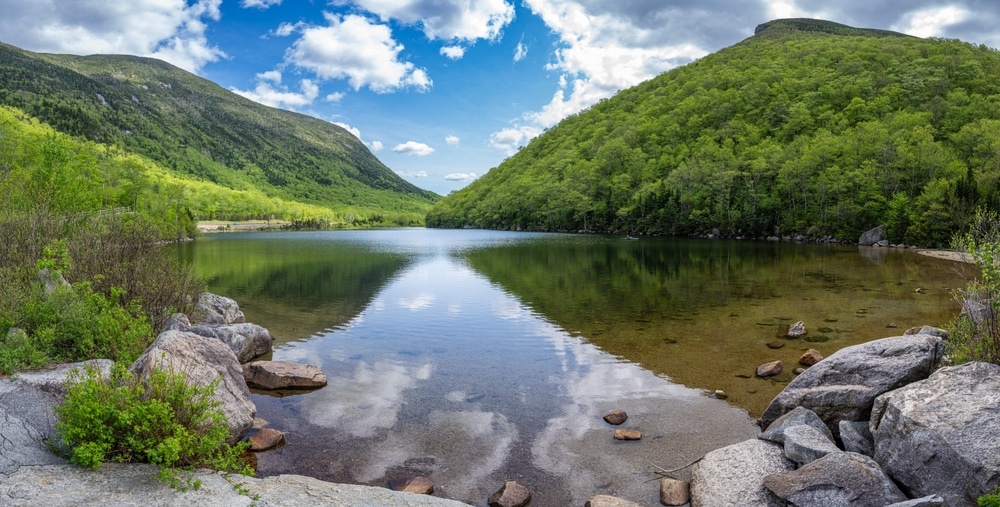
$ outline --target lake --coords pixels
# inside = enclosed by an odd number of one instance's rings
[[[662,238],[631,240],[608,236],[465,230],[398,229],[392,230],[233,234],[212,235],[178,247],[180,255],[207,279],[210,291],[236,299],[249,320],[268,328],[275,338],[273,358],[319,365],[329,377],[328,387],[307,393],[253,394],[259,416],[287,434],[286,446],[257,456],[259,476],[294,473],[331,481],[385,486],[388,481],[422,475],[435,482],[435,495],[480,505],[507,480],[516,480],[533,490],[532,506],[581,505],[596,493],[619,496],[646,505],[658,505],[657,468],[680,468],[713,449],[755,436],[755,418],[791,377],[800,354],[813,347],[826,356],[845,346],[901,333],[910,326],[946,324],[958,311],[949,290],[964,285],[958,264],[898,249]],[[618,442],[602,416],[616,407],[628,411],[629,419],[622,427],[642,431],[642,441]],[[757,365],[775,359],[785,361],[785,372],[767,380],[752,376]],[[804,321],[809,334],[795,341],[783,337],[789,323]],[[717,388],[727,392],[726,402],[706,395]],[[689,468],[675,474],[686,479]]]

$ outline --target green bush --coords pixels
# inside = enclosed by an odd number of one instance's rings
[[[978,498],[977,501],[978,507],[1000,507],[1000,487],[993,493],[984,495]]]
[[[0,372],[9,373],[15,369],[36,368],[51,362],[69,362],[95,358],[106,358],[129,363],[142,353],[154,337],[152,324],[136,300],[125,302],[123,289],[112,287],[110,297],[93,290],[90,282],[82,282],[69,287],[63,287],[43,297],[39,292],[17,311],[18,317],[14,324],[26,331],[26,335],[11,336],[0,341]]]
[[[953,239],[954,248],[970,257],[979,271],[978,277],[970,280],[964,289],[955,291],[955,298],[968,312],[958,317],[952,324],[947,345],[948,356],[953,363],[962,363],[970,361],[982,361],[1000,364],[1000,319],[997,314],[1000,309],[1000,216],[996,211],[979,209],[973,217],[969,231]]]
[[[83,372],[76,370],[67,379],[68,393],[63,404],[56,407],[58,434],[63,444],[71,448],[70,461],[75,464],[96,469],[104,462],[132,463],[143,462],[159,465],[162,478],[176,487],[179,482],[178,468],[205,468],[253,475],[253,470],[241,457],[248,447],[247,443],[227,445],[229,434],[227,418],[211,398],[218,382],[202,387],[189,385],[182,374],[156,369],[146,381],[128,371],[118,363],[106,380],[94,368]]]

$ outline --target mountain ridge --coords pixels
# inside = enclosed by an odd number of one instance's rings
[[[356,208],[385,211],[424,212],[439,196],[408,183],[379,161],[362,142],[340,126],[306,115],[261,105],[161,60],[128,55],[69,55],[34,53],[0,42],[0,103],[18,108],[65,133],[128,150],[145,156],[180,174],[240,190],[259,189],[269,196],[337,209]]]
[[[886,31],[855,29],[821,21],[778,21],[754,36],[621,92],[561,121],[473,183],[439,201],[427,215],[427,226],[763,238],[800,235],[817,238],[848,240],[877,225],[886,225],[893,243],[947,246],[953,233],[964,227],[976,206],[1000,206],[1000,155],[990,147],[1000,142],[1000,56],[996,50],[959,41],[898,36]]]

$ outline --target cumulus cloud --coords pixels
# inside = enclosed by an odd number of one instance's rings
[[[334,102],[332,103],[340,102],[345,96],[345,94],[341,92],[335,92],[329,94],[325,96],[324,100],[328,102]]]
[[[369,148],[374,152],[378,152],[385,148],[384,147],[382,142],[375,140],[377,141],[373,141],[369,144]]]
[[[453,135],[449,135],[445,137],[445,141],[447,145],[453,146],[461,144],[460,143],[460,138],[456,136]]]
[[[725,18],[743,21],[750,16],[744,31],[749,34],[760,18],[764,6],[734,8],[731,2],[720,0],[703,0],[685,7],[683,3],[642,0],[634,2],[606,2],[595,0],[526,0],[525,5],[546,24],[560,40],[547,69],[560,74],[560,86],[547,104],[537,110],[525,113],[512,127],[493,133],[489,144],[510,154],[533,137],[562,119],[618,92],[680,65],[688,63],[709,53],[714,44],[713,33],[720,22],[717,12],[728,12]],[[525,56],[527,48],[520,43],[514,53],[515,62]],[[731,20],[725,27],[732,37]],[[700,32],[691,25],[700,25]]]
[[[241,0],[240,5],[244,8],[257,8],[262,10],[267,9],[273,6],[281,4],[282,0]]]
[[[896,24],[890,27],[894,30],[921,37],[934,37],[941,36],[947,27],[963,22],[973,16],[972,12],[957,6],[950,5],[946,6],[922,9],[908,13]]]
[[[426,144],[413,141],[409,141],[398,145],[393,148],[394,152],[410,156],[420,156],[420,157],[429,155],[433,153],[435,150]]]
[[[360,140],[362,139],[361,133],[359,129],[350,125],[346,123],[340,122],[334,122],[332,123],[343,128],[349,132]]]
[[[299,82],[300,92],[292,92],[282,85],[282,76],[280,72],[275,70],[257,74],[257,86],[252,90],[242,90],[235,88],[230,88],[231,91],[256,102],[273,107],[292,110],[296,110],[312,104],[319,94],[319,86],[313,81],[305,78]]]
[[[413,63],[400,60],[400,54],[404,47],[393,39],[389,26],[375,23],[365,17],[352,14],[343,16],[325,12],[326,26],[305,26],[300,28],[301,36],[287,51],[286,60],[297,67],[311,71],[322,79],[345,79],[356,91],[366,86],[376,93],[385,93],[408,87],[423,91],[431,87],[432,82],[424,69],[416,67]]]
[[[461,46],[445,46],[440,49],[440,54],[444,55],[450,59],[455,60],[461,59],[465,53],[465,48]]]
[[[454,181],[464,181],[469,182],[475,180],[478,176],[474,173],[449,173],[444,178],[445,180]]]
[[[206,21],[218,21],[221,16],[219,8],[222,0],[201,0],[191,3],[184,1],[164,2],[160,0],[132,0],[128,2],[111,2],[64,0],[0,0],[0,31],[4,42],[33,51],[78,54],[129,54],[159,58],[192,72],[198,72],[205,64],[227,57],[223,51],[209,42],[206,36]]]
[[[513,4],[503,0],[353,0],[334,0],[335,5],[355,5],[379,16],[382,21],[395,20],[405,24],[420,26],[428,39],[457,40],[472,41],[478,39],[495,40],[500,36],[504,27],[513,21],[515,14]]]
[[[427,171],[420,170],[422,171],[396,171],[396,174],[403,177],[420,178],[424,178],[428,176]]]

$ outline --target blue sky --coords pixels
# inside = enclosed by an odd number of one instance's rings
[[[81,54],[112,53],[159,57],[261,103],[308,114],[343,126],[360,138],[387,166],[418,186],[443,194],[465,186],[563,118],[623,89],[747,38],[757,24],[782,17],[817,17],[860,27],[890,29],[924,37],[947,37],[1000,47],[1000,2],[989,0],[533,0],[0,0],[0,40],[32,51]]]

